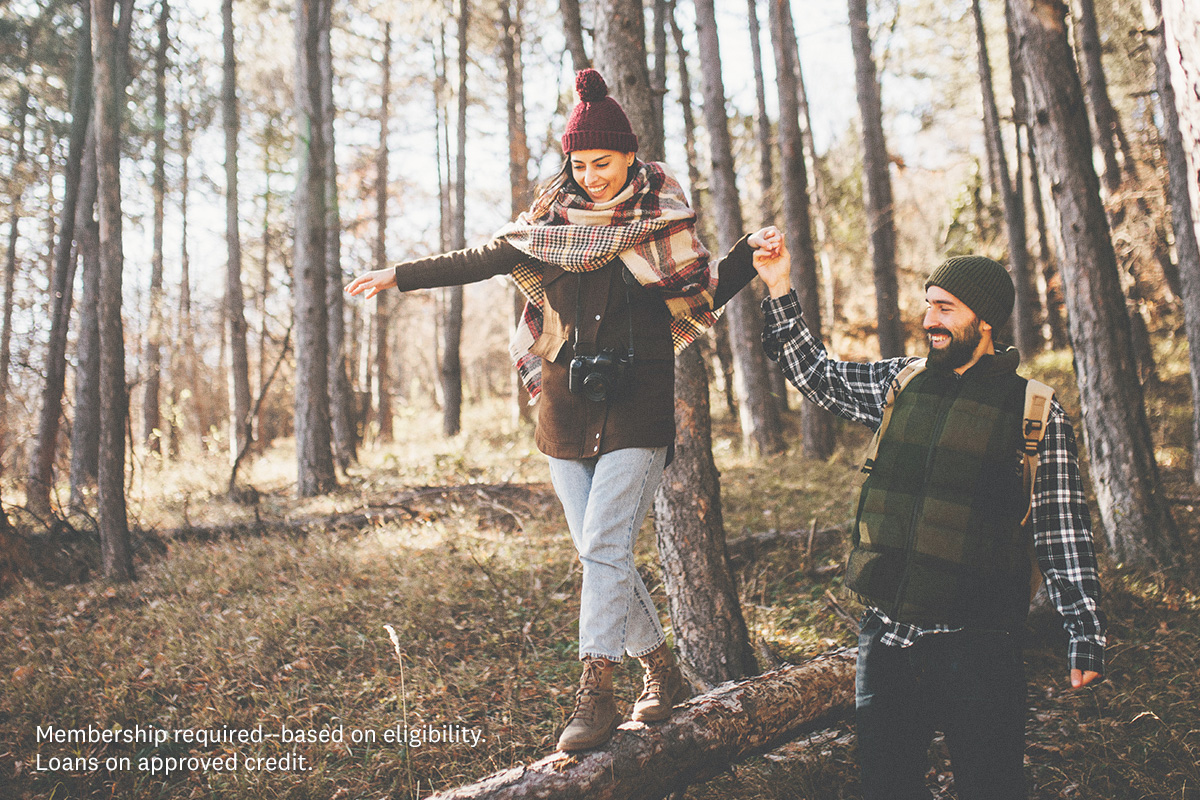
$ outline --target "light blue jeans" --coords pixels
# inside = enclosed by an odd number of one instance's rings
[[[552,483],[564,509],[570,531],[583,568],[579,633],[579,658],[598,657],[619,663],[625,654],[638,658],[652,652],[666,640],[655,606],[634,564],[633,546],[663,475],[667,448],[626,448],[585,460],[549,459]]]

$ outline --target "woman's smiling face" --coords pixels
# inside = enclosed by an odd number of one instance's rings
[[[623,153],[611,150],[594,149],[573,151],[569,156],[572,176],[577,184],[585,191],[592,202],[599,203],[612,199],[624,186],[628,177],[628,172],[634,161],[634,153]]]

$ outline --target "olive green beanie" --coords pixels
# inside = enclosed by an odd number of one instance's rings
[[[1005,268],[997,262],[984,256],[970,255],[951,257],[933,272],[925,283],[925,289],[936,285],[955,296],[977,315],[995,328],[1001,326],[1008,320],[1014,306],[1015,292],[1013,281]]]

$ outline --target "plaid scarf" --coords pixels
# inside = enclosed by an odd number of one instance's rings
[[[542,332],[544,297],[542,263],[551,263],[571,272],[593,272],[618,257],[641,284],[657,290],[672,314],[671,335],[675,353],[681,351],[716,321],[720,313],[710,310],[718,279],[715,268],[710,269],[708,253],[697,237],[694,211],[689,207],[681,186],[662,163],[639,163],[635,177],[612,199],[599,203],[561,189],[549,211],[535,219],[527,211],[495,234],[528,256],[510,273],[528,301],[510,340],[510,353],[523,383],[535,400],[541,389],[541,358],[529,352]]]

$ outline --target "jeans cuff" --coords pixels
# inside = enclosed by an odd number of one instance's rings
[[[657,644],[643,652],[637,653],[631,653],[631,656],[635,658],[642,658],[663,646],[666,642],[666,638],[664,636]]]

